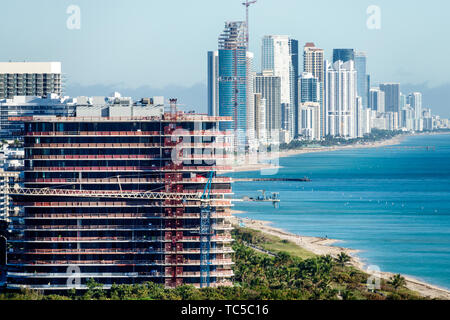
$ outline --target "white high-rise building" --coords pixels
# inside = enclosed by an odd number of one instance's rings
[[[414,111],[414,130],[418,131],[422,131],[424,127],[420,120],[423,118],[422,111],[422,94],[419,92],[413,92],[406,97],[406,103],[409,104]]]
[[[344,63],[339,60],[332,65],[327,62],[327,72],[325,84],[325,88],[327,120],[327,135],[336,136],[351,138],[357,137],[356,118],[357,89],[356,86],[356,71],[354,67],[354,61],[350,60]]]
[[[262,98],[262,94],[260,93],[254,93],[254,106],[255,122],[254,127],[255,125],[255,135],[256,139],[258,139],[259,144],[265,144],[267,140],[266,131],[266,99]]]
[[[300,104],[299,120],[300,128],[300,135],[304,138],[308,140],[320,140],[321,136],[321,129],[320,124],[321,126],[320,115],[320,109],[321,105],[317,102],[307,102]]]
[[[247,109],[246,113],[247,117],[247,134],[248,142],[250,149],[257,148],[257,144],[255,140],[255,120],[254,97],[254,78],[256,75],[253,70],[253,64],[254,54],[247,51],[246,56],[247,54],[247,92],[246,90],[247,98]]]
[[[364,108],[362,114],[362,119],[363,135],[367,134],[371,134],[370,133],[372,129],[371,125],[372,121],[372,110],[369,108]]]
[[[363,111],[364,109],[362,99],[360,96],[357,96],[356,99],[355,112],[356,110],[355,119],[355,124],[356,136],[359,137],[363,137],[364,133],[363,122]]]
[[[266,105],[265,113],[266,123],[265,125],[267,138],[276,138],[279,136],[281,129],[281,81],[280,77],[274,76],[272,71],[265,71],[261,74],[256,75],[255,80],[255,93],[261,93],[262,98],[266,100]]]
[[[319,99],[321,106],[320,114],[321,122],[321,139],[326,135],[327,124],[326,105],[326,100],[324,94],[324,83],[326,79],[326,67],[324,59],[324,50],[316,47],[314,43],[309,42],[304,45],[303,60],[303,72],[311,73],[318,80],[320,87],[320,99]]]
[[[298,84],[297,80],[298,76],[298,42],[285,35],[268,35],[263,37],[262,42],[262,71],[273,71],[273,76],[280,77],[281,83],[281,101],[282,109],[286,112],[282,126],[288,132],[291,139],[295,134],[295,118],[297,103]]]
[[[408,104],[402,109],[401,123],[402,121],[402,129],[409,131],[413,131],[414,130],[415,118],[415,113],[413,108]]]
[[[0,62],[0,99],[8,98],[12,98],[15,96],[29,96],[48,97],[52,94],[62,96],[61,62]]]
[[[370,89],[369,100],[369,106],[371,109],[376,111],[380,113],[384,113],[385,111],[385,93],[378,88],[372,88]]]
[[[412,92],[407,98],[407,103],[414,109],[415,117],[416,119],[420,119],[422,116],[422,94],[419,92]]]

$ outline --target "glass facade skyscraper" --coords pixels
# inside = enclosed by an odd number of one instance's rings
[[[354,51],[353,49],[334,49],[333,52],[333,63],[340,60],[341,61],[344,63],[349,61],[350,60],[355,60],[355,56]]]
[[[385,94],[385,112],[395,112],[399,113],[400,111],[400,84],[398,83],[386,83],[384,84],[380,84],[380,90],[384,92]]]
[[[218,51],[208,51],[207,58],[207,63],[208,73],[207,77],[208,93],[208,115],[213,116],[217,116],[219,112],[218,111],[218,96],[219,98],[218,91]]]
[[[266,100],[266,108],[265,112],[266,122],[266,129],[269,136],[274,137],[281,128],[281,78],[274,76],[271,72],[269,75],[268,71],[266,74],[260,74],[255,77],[255,92],[261,94],[262,98]]]
[[[221,130],[233,130],[245,134],[247,126],[247,49],[245,39],[245,30],[246,32],[245,22],[240,21],[238,22],[226,22],[224,31],[219,38],[218,63],[218,84],[219,104],[218,108],[220,116],[232,116],[234,120],[230,123],[225,123],[221,124]]]
[[[357,94],[361,97],[362,101],[362,106],[367,109],[368,105],[369,93],[369,88],[367,70],[367,54],[364,52],[355,52],[355,68],[357,72]]]
[[[300,103],[311,102],[321,102],[321,84],[318,79],[319,78],[314,77],[311,73],[306,73],[306,72],[301,75],[299,82],[300,90]]]

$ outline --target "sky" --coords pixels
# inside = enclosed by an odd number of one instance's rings
[[[226,22],[246,19],[243,0],[158,0],[16,0],[1,2],[0,36],[1,42],[0,61],[61,61],[65,80],[65,93],[72,95],[105,95],[116,89],[124,95],[181,95],[183,102],[196,110],[206,111],[206,51],[217,49],[217,39]],[[448,36],[450,29],[450,2],[445,0],[338,0],[259,0],[250,8],[250,50],[255,52],[255,71],[260,71],[261,39],[266,34],[286,34],[298,40],[301,47],[309,41],[324,49],[327,58],[331,57],[333,48],[354,48],[368,53],[368,70],[375,85],[381,82],[400,82],[404,93],[414,90],[423,91],[425,107],[429,107],[442,116],[450,117],[450,65],[446,60],[450,55],[450,42]],[[373,4],[380,8],[380,29],[369,29],[367,8]],[[68,29],[67,20],[72,16],[66,12],[71,4],[80,7],[80,29]]]

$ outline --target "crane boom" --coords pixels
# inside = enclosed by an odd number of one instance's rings
[[[246,1],[242,3],[246,8],[246,43],[247,49],[248,51],[249,43],[249,7],[257,2],[257,0],[244,0]]]
[[[58,196],[67,197],[74,196],[78,197],[105,198],[139,199],[158,200],[185,200],[210,201],[202,197],[202,193],[199,192],[195,193],[177,193],[155,192],[135,192],[117,191],[95,190],[83,190],[61,189],[37,188],[23,188],[19,187],[11,188],[5,187],[2,192],[11,195],[22,195],[45,196]]]
[[[200,287],[203,288],[206,284],[206,288],[210,286],[210,255],[211,243],[210,243],[212,231],[211,228],[211,211],[212,211],[210,203],[211,187],[214,174],[213,170],[209,174],[208,180],[205,186],[201,199],[204,200],[201,207],[200,218]]]

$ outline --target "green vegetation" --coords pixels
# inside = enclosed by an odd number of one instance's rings
[[[397,274],[393,276],[392,276],[389,282],[388,283],[393,286],[396,290],[402,287],[406,284],[405,278],[400,275],[401,274]]]
[[[246,243],[250,243],[263,249],[268,251],[275,252],[285,252],[292,256],[303,259],[306,259],[315,257],[315,254],[300,247],[294,243],[290,241],[281,239],[278,237],[264,234],[260,231],[246,228],[240,228],[241,232],[238,232],[234,234],[235,239],[242,241]]]
[[[348,263],[349,263],[351,259],[350,256],[343,252],[341,252],[337,257],[336,259],[335,259],[338,264],[342,267],[343,267]]]
[[[346,145],[350,145],[360,143],[366,143],[387,140],[399,135],[405,133],[401,131],[393,131],[385,130],[373,129],[371,133],[365,135],[361,138],[348,139],[335,137],[327,136],[321,141],[314,142],[305,140],[294,140],[287,144],[280,144],[280,150],[294,150],[304,148],[314,144],[314,145],[327,146]]]
[[[345,264],[348,262],[345,254],[341,254],[336,260],[329,256],[317,256],[300,248],[294,248],[295,244],[253,230],[237,228],[234,232],[235,242],[233,246],[235,252],[234,257],[235,287],[229,287],[197,289],[192,286],[185,285],[172,289],[166,289],[161,285],[150,283],[130,285],[115,285],[109,290],[103,290],[102,285],[91,279],[88,283],[88,290],[78,293],[72,290],[63,295],[44,295],[34,291],[7,292],[0,295],[0,299],[31,300],[66,300],[70,299],[85,300],[190,300],[259,300],[263,299],[290,300],[340,299],[344,300],[369,299],[381,300],[392,299],[420,299],[418,295],[404,287],[404,281],[400,275],[396,276],[389,282],[381,281],[381,290],[369,293],[366,283],[369,275]],[[258,252],[247,245],[269,249],[272,255]]]

